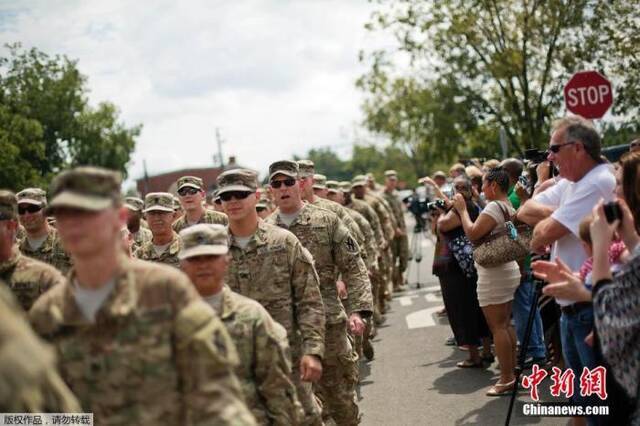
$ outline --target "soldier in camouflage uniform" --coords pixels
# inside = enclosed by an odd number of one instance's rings
[[[28,314],[36,331],[51,342],[57,350],[62,377],[79,399],[83,410],[93,413],[96,425],[253,425],[255,421],[245,405],[239,383],[233,371],[239,361],[238,356],[225,328],[210,307],[202,300],[185,275],[176,269],[124,257],[118,244],[127,214],[120,197],[120,175],[112,171],[91,167],[80,167],[60,174],[53,180],[49,207],[56,218],[60,237],[73,259],[74,265],[66,282],[53,288],[39,299]]]
[[[311,383],[319,380],[322,373],[321,359],[324,353],[325,313],[319,288],[318,278],[311,256],[292,233],[258,219],[256,208],[260,195],[257,191],[256,174],[249,170],[233,169],[221,174],[217,181],[224,208],[229,218],[230,246],[229,250],[232,259],[225,281],[232,290],[260,303],[278,323],[286,329],[292,354],[292,380],[296,385],[298,396],[305,412],[304,424],[322,425],[321,412],[312,392]]]
[[[303,183],[302,187],[303,191],[302,196],[303,200],[317,206],[331,211],[337,215],[347,228],[356,241],[360,244],[363,239],[361,232],[355,222],[347,213],[345,208],[326,199],[326,197],[321,197],[315,194],[314,189],[319,189],[326,190],[324,184],[327,178],[323,175],[316,175],[314,163],[310,160],[301,160],[296,162],[298,163],[300,179]],[[315,183],[315,176],[318,176],[320,182]]]
[[[12,192],[1,190],[0,195],[0,279],[14,294],[16,298],[25,311],[29,310],[37,298],[52,287],[65,281],[60,272],[53,267],[37,260],[25,256],[20,252],[15,244],[16,231],[18,226],[17,217],[17,206],[16,197]]]
[[[182,176],[177,183],[177,188],[178,198],[185,214],[175,222],[173,228],[177,233],[189,226],[199,223],[206,223],[227,225],[228,220],[225,214],[214,210],[209,210],[204,207],[205,196],[206,197],[203,180],[194,176]]]
[[[392,266],[393,287],[395,291],[403,289],[403,276],[408,264],[409,248],[403,209],[396,190],[398,179],[396,170],[387,170],[385,173],[385,186],[384,190],[381,194],[391,208],[394,217],[395,217],[397,226],[392,244],[393,261]]]
[[[164,263],[179,268],[179,263],[178,254],[182,246],[182,242],[178,235],[172,228],[173,202],[173,196],[169,193],[160,193],[149,193],[145,198],[145,210],[152,235],[152,239],[142,245],[134,252],[134,256],[140,259],[150,261]]]
[[[0,282],[0,413],[33,413],[44,412],[63,413],[80,412],[81,408],[77,400],[57,373],[55,355],[53,350],[35,335],[26,319],[25,315],[4,283]]]
[[[144,202],[142,199],[135,197],[125,197],[125,206],[128,210],[127,223],[127,227],[131,235],[133,243],[131,249],[134,251],[145,243],[151,241],[152,237],[152,233],[148,228],[148,223],[144,227],[142,223],[143,219],[142,217],[144,206]]]
[[[224,225],[210,224],[198,224],[179,232],[184,245],[180,254],[181,268],[189,277],[202,297],[220,317],[236,347],[241,361],[235,371],[241,383],[247,404],[259,425],[297,425],[302,418],[302,408],[298,400],[295,386],[291,379],[292,374],[290,353],[286,330],[279,323],[275,322],[266,310],[257,302],[232,291],[229,287],[224,285],[224,277],[230,263],[228,233]]]
[[[364,241],[361,247],[366,254],[363,258],[367,267],[372,285],[372,293],[374,289],[373,280],[378,271],[378,248],[375,235],[371,226],[364,216],[354,210],[346,208],[347,212],[354,220],[363,234]],[[374,350],[370,340],[373,325],[371,319],[366,319],[367,326],[363,340],[356,335],[356,345],[359,356],[364,354],[368,360],[372,360],[374,356]],[[326,187],[327,189],[326,194],[328,199],[341,205],[345,204],[345,197],[343,192],[339,186],[339,182],[335,181],[326,181]]]
[[[44,209],[46,206],[46,192],[39,188],[28,188],[16,194],[18,206],[18,218],[26,233],[25,238],[19,243],[19,248],[22,253],[30,257],[51,265],[58,269],[64,274],[70,269],[71,265],[70,258],[64,250],[57,235],[56,229],[49,225],[47,218],[44,213]]]
[[[298,164],[291,161],[280,161],[270,165],[269,176],[275,201],[278,207],[266,221],[287,229],[296,235],[302,244],[313,256],[320,280],[320,288],[326,312],[325,355],[323,362],[323,375],[318,387],[318,392],[325,405],[324,417],[331,417],[338,425],[352,425],[360,423],[355,391],[358,378],[357,359],[347,335],[347,323],[353,335],[361,335],[366,327],[362,319],[370,316],[373,308],[370,282],[357,243],[337,216],[330,211],[303,202],[302,195],[306,182],[298,179]],[[347,286],[347,297],[342,305],[337,293],[336,282],[340,273]]]
[[[392,257],[391,250],[391,244],[395,235],[395,229],[391,218],[391,214],[384,205],[380,199],[367,191],[367,178],[363,175],[358,175],[352,179],[352,192],[355,199],[365,202],[374,210],[381,224],[385,237],[385,245],[381,250],[381,255],[379,259],[380,275],[378,282],[378,301],[381,315],[386,311],[385,301],[389,293],[389,285],[391,282],[391,261]]]

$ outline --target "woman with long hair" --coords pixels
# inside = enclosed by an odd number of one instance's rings
[[[487,396],[498,396],[508,394],[513,388],[515,382],[514,369],[516,362],[516,346],[517,340],[515,331],[511,324],[512,301],[516,290],[520,283],[520,269],[516,261],[509,261],[494,267],[484,267],[475,263],[478,274],[478,282],[477,291],[479,303],[493,336],[496,352],[500,365],[500,379],[487,392]],[[508,174],[500,168],[495,168],[484,175],[482,190],[488,203],[475,222],[471,220],[464,197],[458,193],[454,198],[454,208],[459,215],[466,235],[472,241],[477,241],[491,234],[504,231],[506,226],[506,217],[511,217],[515,212],[508,199],[509,179]]]

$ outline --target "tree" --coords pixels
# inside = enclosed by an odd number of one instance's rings
[[[479,126],[503,128],[512,148],[520,153],[527,148],[542,147],[548,140],[547,134],[551,119],[561,114],[563,86],[575,71],[594,68],[608,75],[615,83],[617,96],[615,112],[628,114],[637,123],[640,89],[640,8],[631,0],[604,2],[597,0],[482,0],[471,2],[463,0],[399,0],[377,0],[380,7],[367,27],[373,31],[392,31],[398,41],[397,49],[375,51],[366,57],[371,63],[371,70],[366,78],[382,74],[398,73],[389,57],[399,51],[407,53],[411,60],[411,75],[425,87],[430,87],[426,82],[442,80],[454,82],[459,91],[460,103],[468,105]],[[377,92],[368,85],[364,88],[373,94],[372,99],[376,99]],[[452,119],[459,124],[466,122],[467,117]]]
[[[119,121],[119,112],[113,104],[104,102],[93,108],[88,104],[87,78],[77,70],[77,61],[73,61],[64,56],[50,56],[34,48],[24,51],[19,44],[7,45],[5,55],[0,57],[0,102],[3,123],[14,123],[11,134],[5,132],[3,142],[7,149],[0,153],[2,164],[11,162],[11,152],[19,152],[22,174],[3,176],[2,186],[19,189],[29,185],[45,185],[54,174],[67,167],[81,164],[108,167],[126,173],[126,167],[135,146],[135,139],[141,131],[141,126],[127,127]]]

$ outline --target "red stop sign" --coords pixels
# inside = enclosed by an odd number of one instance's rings
[[[613,102],[613,95],[611,83],[601,74],[596,71],[583,71],[574,74],[564,88],[565,105],[568,110],[585,118],[592,119],[601,118],[611,106]]]

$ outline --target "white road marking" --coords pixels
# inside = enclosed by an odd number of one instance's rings
[[[442,307],[438,306],[430,308],[417,311],[407,315],[406,318],[407,325],[409,329],[422,328],[428,327],[437,325],[435,319],[434,321],[433,315]]]
[[[414,295],[410,296],[403,296],[398,298],[398,300],[401,306],[409,306],[413,304],[413,303],[412,299],[418,297]]]
[[[427,302],[442,302],[442,297],[434,293],[429,293],[424,296],[424,297]]]

